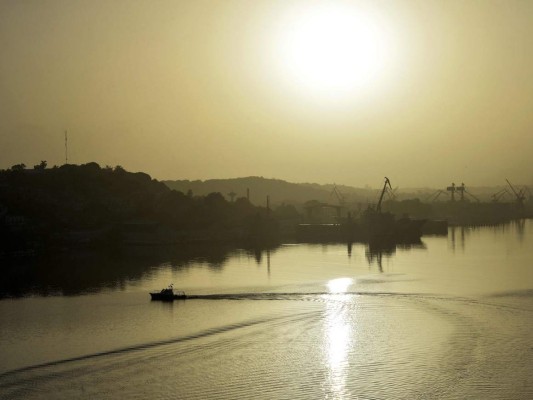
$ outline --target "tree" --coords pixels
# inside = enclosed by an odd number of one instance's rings
[[[19,164],[17,164],[12,166],[11,169],[13,171],[23,171],[26,167],[27,166],[23,163]]]
[[[46,169],[47,165],[47,161],[43,160],[39,163],[41,164],[34,165],[34,170],[38,170],[42,171]]]

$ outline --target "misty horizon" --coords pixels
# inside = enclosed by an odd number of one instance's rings
[[[334,182],[352,186],[378,186],[385,175],[402,187],[443,187],[457,181],[472,186],[503,185],[506,178],[518,184],[532,184],[530,157],[533,152],[533,78],[529,71],[533,70],[533,3],[520,1],[471,3],[455,1],[420,4],[408,1],[390,3],[358,2],[242,2],[224,3],[205,1],[152,4],[148,2],[54,2],[1,2],[0,7],[0,79],[2,86],[0,114],[1,169],[20,163],[32,165],[46,159],[51,166],[64,163],[64,131],[69,134],[69,162],[80,164],[94,161],[102,165],[122,165],[125,169],[145,172],[158,179],[211,179],[244,176],[267,176],[294,182]]]
[[[279,177],[261,176],[253,175],[241,176],[199,179],[200,178],[163,179],[147,174],[152,178],[164,183],[182,182],[199,183],[224,182],[230,185],[232,181],[238,182],[244,180],[257,179],[272,182],[279,182],[297,185],[317,186],[326,189],[341,188],[380,191],[383,185],[383,176],[380,182],[365,183],[359,186],[346,184],[341,182],[328,182],[306,181],[307,182],[291,181]],[[462,181],[458,179],[448,182],[448,184],[442,187],[432,186],[416,186],[412,187],[400,186],[395,182],[394,189],[400,193],[403,192],[433,190],[444,190],[450,185],[454,185],[458,186],[465,184],[465,187],[472,188],[484,191],[499,188],[510,188],[507,178],[502,182],[491,185],[467,185]],[[58,165],[48,165],[47,160],[41,160],[40,163],[26,165],[26,163],[18,163],[6,168],[6,170],[23,166],[27,170],[38,169],[39,164],[46,163],[45,169],[56,168],[66,165],[87,165],[95,162],[93,161],[84,164],[66,163]],[[112,169],[116,167],[122,168],[134,173],[146,173],[146,171],[130,171],[122,165],[113,166],[111,165],[100,165],[100,167]],[[510,184],[529,191],[530,184],[519,182],[514,182]]]

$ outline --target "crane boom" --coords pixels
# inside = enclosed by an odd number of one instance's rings
[[[508,179],[506,179],[506,181],[515,195],[515,196],[519,197],[519,195],[514,188]]]
[[[340,205],[343,206],[345,202],[345,200],[344,196],[340,192],[337,187],[335,183],[331,194],[334,194],[336,197]]]
[[[507,182],[511,189],[515,195],[518,203],[523,203],[525,198],[523,191],[517,192],[508,179],[506,179]]]
[[[385,182],[382,190],[380,196],[377,206],[377,208],[376,208],[379,213],[381,213],[381,206],[384,195],[387,189],[387,185],[392,191],[391,183],[390,185],[390,181],[386,176],[385,178]]]
[[[509,191],[505,188],[501,190],[492,195],[493,201],[493,202],[497,202],[506,195],[510,194],[509,193]]]

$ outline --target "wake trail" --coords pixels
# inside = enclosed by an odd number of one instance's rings
[[[294,315],[256,319],[248,321],[205,330],[197,333],[181,337],[177,337],[130,346],[79,356],[37,364],[0,373],[0,380],[21,373],[28,372],[48,367],[60,366],[64,364],[88,360],[113,355],[118,355],[131,352],[144,350],[166,345],[180,343],[194,340],[232,331],[239,329],[256,326],[260,324],[304,319],[315,315],[318,311],[312,311]]]
[[[326,302],[333,299],[338,300],[343,297],[352,297],[357,296],[364,297],[388,297],[427,300],[440,300],[454,302],[467,303],[475,305],[520,311],[532,312],[532,309],[503,304],[495,303],[490,300],[501,296],[493,295],[479,298],[471,297],[466,297],[436,293],[404,292],[378,292],[351,291],[347,292],[272,292],[228,293],[197,295],[188,295],[186,299],[180,301],[197,300],[237,300],[280,301],[309,301]]]
[[[386,292],[289,292],[255,293],[229,293],[217,294],[195,295],[187,295],[187,300],[300,300],[312,297],[321,297],[356,296],[398,296],[402,297],[413,296],[417,297],[424,296],[437,296],[420,293],[408,293]]]

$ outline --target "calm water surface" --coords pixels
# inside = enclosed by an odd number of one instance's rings
[[[362,245],[286,245],[264,252],[235,251],[175,253],[144,258],[136,254],[109,261],[89,258],[72,259],[55,268],[49,264],[32,269],[30,282],[18,292],[26,297],[0,300],[0,399],[122,399],[126,398],[185,399],[251,398],[275,399],[533,399],[533,221],[523,221],[497,227],[450,229],[447,237],[424,237],[421,245],[380,251]],[[150,302],[148,292],[172,283],[196,298],[172,303]]]

